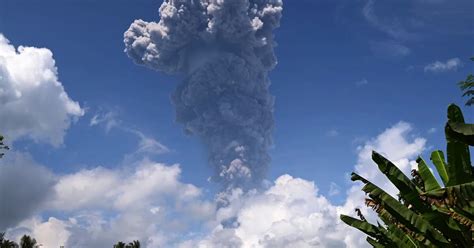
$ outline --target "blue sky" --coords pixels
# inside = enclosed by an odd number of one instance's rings
[[[406,138],[423,137],[426,141],[426,152],[435,148],[444,149],[443,129],[447,104],[452,102],[462,105],[464,101],[456,83],[472,71],[472,63],[468,60],[474,53],[474,2],[466,0],[453,1],[433,0],[393,1],[298,0],[284,2],[283,19],[275,34],[278,65],[270,74],[271,84],[270,91],[275,97],[275,116],[274,145],[270,152],[272,160],[268,178],[271,182],[283,174],[315,182],[320,192],[335,204],[345,202],[346,194],[329,195],[330,185],[336,183],[343,193],[352,186],[347,177],[357,162],[361,146],[401,121],[409,122],[412,130]],[[180,180],[203,189],[207,199],[212,199],[219,186],[207,181],[212,171],[207,164],[207,155],[199,139],[185,135],[180,124],[175,122],[175,111],[169,97],[181,79],[135,65],[124,52],[123,34],[135,19],[158,21],[158,8],[162,1],[134,0],[99,1],[53,0],[0,0],[0,32],[15,46],[45,47],[52,51],[58,70],[58,77],[68,95],[85,110],[85,114],[72,123],[65,133],[64,142],[57,147],[25,137],[17,138],[13,144],[15,150],[30,154],[35,161],[57,175],[64,175],[101,166],[112,169],[127,163],[126,155],[134,152],[140,139],[135,132],[139,132],[169,148],[170,152],[146,155],[152,160],[167,164],[180,164],[182,171]],[[114,112],[114,119],[121,123],[107,131],[103,124],[90,126],[92,117]],[[468,119],[472,110],[465,107],[464,111]],[[44,210],[41,215],[45,219],[49,212]],[[59,217],[62,213],[52,211]],[[438,61],[438,66],[429,66]]]

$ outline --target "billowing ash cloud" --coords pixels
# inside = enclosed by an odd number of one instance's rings
[[[278,27],[282,14],[282,0],[166,0],[161,6],[159,12],[161,17],[159,22],[147,22],[137,19],[124,34],[125,51],[136,63],[169,74],[178,74],[185,75],[185,79],[178,87],[172,98],[176,106],[177,121],[182,124],[187,133],[199,136],[208,147],[210,163],[216,168],[215,180],[222,182],[225,187],[246,187],[257,186],[261,181],[271,161],[267,151],[272,143],[274,97],[269,92],[269,84],[268,73],[277,63],[274,52],[273,30]]]

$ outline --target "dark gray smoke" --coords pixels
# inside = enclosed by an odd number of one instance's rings
[[[238,187],[249,188],[260,184],[270,163],[268,150],[272,143],[274,97],[269,92],[268,72],[273,69],[277,62],[274,53],[273,30],[278,27],[282,13],[282,0],[166,0],[159,9],[160,18],[159,22],[147,22],[137,19],[124,34],[125,51],[134,62],[156,70],[170,74],[184,74],[186,79],[178,86],[172,98],[176,108],[177,121],[184,125],[185,132],[199,136],[208,147],[210,163],[217,170],[213,180],[221,182],[226,187]]]

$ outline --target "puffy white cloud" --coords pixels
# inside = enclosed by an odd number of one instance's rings
[[[31,227],[31,230],[21,230],[27,232],[17,232],[16,236],[11,238],[14,240],[20,240],[21,236],[25,234],[30,235],[40,242],[37,243],[45,247],[60,247],[66,243],[71,234],[68,229],[68,222],[64,221],[51,217],[47,221],[43,222],[38,218],[34,218],[21,223],[25,226]]]
[[[261,193],[255,192],[244,193],[232,192],[233,196],[229,197],[230,201],[229,205],[218,210],[217,217],[217,222],[222,223],[230,216],[235,216],[234,221],[229,227],[220,224],[203,240],[195,241],[194,246],[203,247],[336,247],[364,247],[363,242],[345,242],[345,238],[351,233],[357,236],[357,240],[363,240],[363,235],[353,232],[350,228],[343,225],[339,219],[340,212],[337,206],[330,203],[323,195],[319,194],[318,189],[313,182],[287,175],[283,175],[276,179],[273,186]]]
[[[444,62],[438,61],[436,61],[425,66],[424,69],[425,72],[435,72],[435,73],[439,72],[454,71],[463,66],[462,61],[458,58],[451,58]]]
[[[364,206],[364,196],[359,184],[355,183],[347,190],[347,197],[344,203],[339,205],[331,203],[319,190],[314,182],[286,175],[280,176],[264,190],[245,192],[238,188],[219,194],[215,202],[203,200],[202,190],[193,185],[181,182],[180,177],[181,170],[177,164],[169,166],[143,159],[132,166],[117,169],[97,168],[81,170],[72,174],[59,176],[54,188],[54,199],[48,200],[47,210],[60,212],[63,219],[51,218],[43,222],[36,219],[19,225],[16,230],[28,230],[37,237],[40,242],[57,245],[51,241],[53,237],[70,247],[108,247],[119,239],[126,241],[139,239],[145,247],[200,247],[204,248],[227,247],[367,247],[364,234],[347,226],[338,219],[340,214],[353,214],[354,208],[360,208],[369,220],[376,216]],[[397,192],[380,172],[371,160],[371,151],[375,150],[386,156],[398,165],[407,174],[413,165],[413,159],[425,149],[426,140],[412,135],[413,129],[409,123],[399,122],[358,148],[358,160],[355,166],[355,171],[392,193]]]
[[[0,120],[0,131],[12,141],[21,137],[27,137],[37,141],[47,142],[55,146],[62,144],[65,132],[69,127],[72,119],[82,116],[84,111],[77,102],[71,100],[58,79],[58,73],[52,52],[45,48],[25,47],[20,45],[17,49],[0,33]]]
[[[52,207],[57,209],[70,210],[99,207],[105,207],[110,205],[110,199],[114,193],[107,193],[111,190],[118,190],[114,187],[119,186],[121,181],[119,176],[113,171],[100,167],[88,170],[82,170],[73,174],[65,175],[59,179],[57,184],[54,187],[54,191],[56,196],[51,203]]]
[[[196,226],[205,225],[215,211],[215,204],[203,199],[201,190],[193,185],[182,183],[180,179],[181,169],[177,164],[169,166],[147,160],[143,160],[129,167],[123,167],[115,169],[109,169],[101,167],[81,170],[75,173],[60,176],[56,175],[57,181],[50,188],[48,201],[41,204],[41,209],[53,213],[58,212],[67,219],[50,218],[43,223],[29,211],[31,219],[23,222],[10,229],[8,233],[31,233],[40,243],[55,244],[49,247],[55,247],[60,243],[72,247],[108,247],[119,239],[128,240],[138,239],[150,247],[156,247],[164,242],[173,242],[179,237],[178,233],[186,232],[191,225]],[[37,206],[27,201],[28,205]],[[37,192],[29,189],[26,191]]]

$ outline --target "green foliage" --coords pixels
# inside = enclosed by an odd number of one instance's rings
[[[122,242],[119,242],[112,247],[114,248],[125,248],[125,246],[126,244]]]
[[[129,243],[128,247],[131,248],[140,248],[140,242],[137,240],[136,240],[132,242],[130,243]]]
[[[469,146],[463,140],[463,135],[457,133],[452,130],[452,126],[458,126],[458,124],[465,124],[463,115],[460,108],[452,103],[448,108],[448,121],[445,127],[445,132],[447,143],[447,163],[451,166],[446,167],[449,178],[449,180],[446,186],[466,183],[472,181],[472,168],[470,158],[469,150]]]
[[[0,136],[0,151],[3,150],[9,150],[9,148],[6,144],[5,146],[4,139],[4,138],[1,134]],[[4,156],[4,153],[2,152],[0,152],[0,158]]]
[[[33,238],[27,235],[25,235],[21,238],[20,243],[20,248],[36,248],[37,241]]]
[[[444,247],[474,247],[474,179],[469,147],[473,142],[474,125],[464,123],[464,117],[459,107],[451,104],[448,109],[448,119],[445,130],[447,145],[447,161],[442,151],[434,151],[431,155],[431,159],[443,184],[437,181],[428,164],[420,156],[417,160],[419,170],[412,170],[412,180],[404,174],[390,161],[376,152],[372,153],[372,158],[380,170],[399,191],[399,199],[396,199],[366,179],[352,172],[351,180],[360,181],[365,185],[362,189],[368,196],[366,200],[366,205],[372,208],[378,215],[383,224],[372,225],[360,214],[360,210],[356,209],[359,219],[341,214],[341,220],[347,224],[367,234],[367,242],[374,247]]]
[[[15,242],[5,239],[5,233],[0,233],[0,248],[17,248],[18,246]]]
[[[470,106],[474,104],[474,76],[473,74],[469,74],[465,80],[459,82],[459,85],[461,89],[463,92],[463,96],[471,97],[467,100],[466,105],[469,106]],[[474,57],[472,57],[471,60],[474,61]]]
[[[0,233],[0,248],[35,248],[39,247],[36,240],[28,235],[24,235],[21,239],[20,241],[20,245],[19,245],[13,241],[12,241],[5,239],[5,233]],[[135,240],[127,244],[123,242],[118,242],[117,244],[113,245],[113,248],[140,248],[141,246],[139,240]]]
[[[119,242],[112,247],[117,248],[140,248],[141,246],[140,247],[140,242],[137,240],[133,240],[135,241],[128,243],[130,244],[124,244],[126,243],[119,241],[121,242]]]

